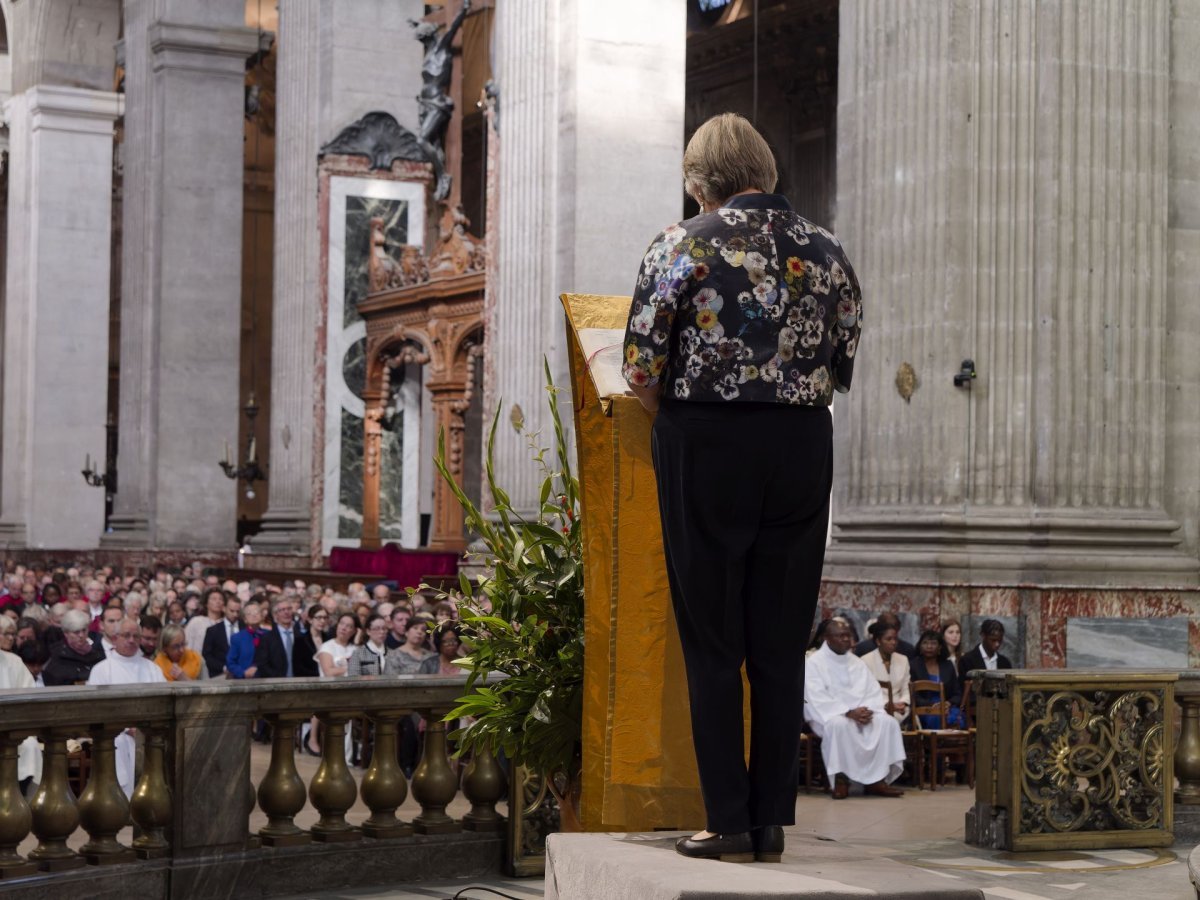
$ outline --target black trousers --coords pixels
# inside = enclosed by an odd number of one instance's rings
[[[828,408],[760,404],[666,402],[653,425],[652,446],[669,579],[688,680],[693,736],[709,831],[734,834],[762,825],[793,825],[803,702],[804,652],[818,597],[826,540],[832,472],[831,417]],[[751,696],[751,738],[749,766],[744,761],[742,667],[745,663]]]

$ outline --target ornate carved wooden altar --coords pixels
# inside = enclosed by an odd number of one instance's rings
[[[440,226],[437,250],[428,260],[418,246],[404,246],[395,259],[385,248],[381,222],[372,222],[372,248],[369,265],[371,291],[358,308],[367,325],[364,439],[362,548],[379,548],[380,458],[384,416],[391,394],[391,372],[397,367],[415,363],[425,367],[424,388],[431,393],[435,428],[445,436],[447,467],[457,482],[462,485],[465,414],[472,401],[475,367],[483,352],[484,254],[482,243],[467,232],[467,221],[460,208],[446,208]],[[465,550],[462,509],[441,477],[435,479],[433,516],[430,531],[430,550]]]

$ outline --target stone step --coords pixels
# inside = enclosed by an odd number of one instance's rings
[[[622,834],[553,834],[548,837],[545,888],[546,900],[736,900],[740,898],[800,898],[811,900],[872,897],[920,900],[984,900],[980,889],[954,884],[940,875],[887,859],[853,855],[851,847],[810,837],[790,834],[781,864],[738,864],[688,859],[676,853],[673,846],[680,833],[655,832]]]

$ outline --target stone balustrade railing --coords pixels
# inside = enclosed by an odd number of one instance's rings
[[[463,693],[463,679],[403,676],[390,678],[300,679],[201,682],[182,685],[53,688],[0,693],[0,891],[6,898],[275,896],[330,888],[498,872],[504,853],[503,820],[494,809],[503,792],[503,775],[491,754],[478,754],[462,774],[462,791],[473,807],[460,822],[446,812],[460,785],[447,759],[444,715]],[[396,758],[399,720],[415,711],[425,719],[425,747],[410,786],[421,812],[408,824],[395,816],[410,788]],[[349,720],[362,716],[373,725],[374,751],[361,783],[361,797],[371,814],[359,827],[345,818],[360,790],[346,763],[343,739]],[[113,738],[129,727],[143,733],[144,759],[131,800],[118,785]],[[296,727],[315,714],[323,724],[322,758],[307,787],[294,761]],[[27,803],[16,781],[18,744],[32,734],[43,744],[43,774],[33,799]],[[68,779],[68,739],[91,737],[91,766],[86,788],[76,799]],[[270,767],[256,787],[250,778],[251,725],[261,718],[272,726]],[[295,822],[308,801],[320,817],[307,831]],[[268,821],[252,834],[250,818],[256,802]],[[68,842],[81,826],[89,839],[76,851]],[[119,832],[132,822],[134,838],[128,845],[118,840]],[[24,857],[18,849],[33,833],[37,846]]]

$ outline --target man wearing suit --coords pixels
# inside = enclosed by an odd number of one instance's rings
[[[267,632],[260,643],[256,656],[258,672],[256,677],[314,677],[318,674],[316,661],[298,650],[297,642],[301,633],[295,618],[295,607],[293,599],[279,594],[272,604],[273,629]]]
[[[960,675],[964,677],[973,670],[1013,669],[1011,661],[998,652],[1005,635],[1005,628],[998,620],[986,619],[980,627],[980,644],[963,656],[959,666]]]
[[[235,596],[226,599],[222,620],[208,627],[205,633],[201,652],[210,678],[219,678],[225,674],[225,666],[232,637],[241,630],[240,614],[242,602]]]

